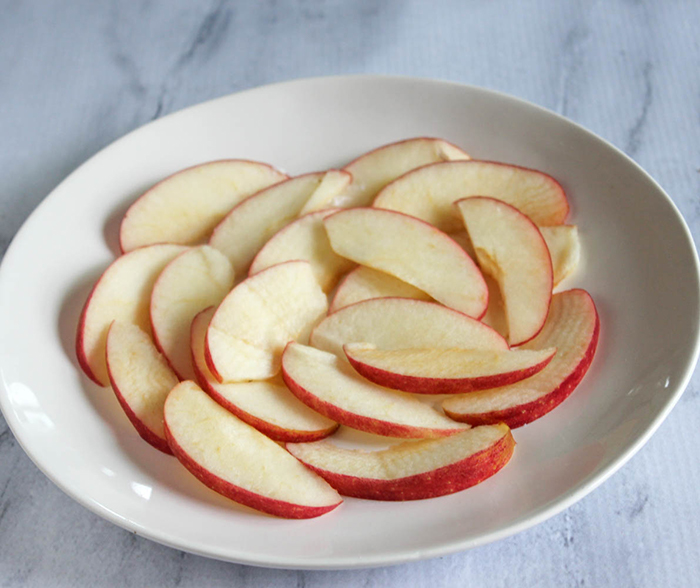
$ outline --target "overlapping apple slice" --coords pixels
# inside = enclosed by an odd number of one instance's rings
[[[114,321],[109,328],[106,343],[106,358],[110,382],[119,402],[129,419],[143,439],[156,448],[166,453],[171,454],[165,435],[163,413],[166,398],[171,389],[178,384],[178,378],[158,351],[148,335],[137,326],[126,322]]]
[[[142,246],[157,243],[197,244],[206,240],[217,223],[239,202],[248,196],[268,186],[284,180],[287,176],[267,164],[243,160],[221,160],[202,164],[177,172],[155,185],[134,202],[125,214],[120,227],[120,245],[123,253]]]
[[[360,302],[341,309],[327,316],[311,333],[310,344],[316,348],[330,352],[344,359],[343,346],[350,343],[370,343],[381,349],[432,348],[442,349],[461,348],[507,350],[508,345],[505,339],[494,330],[481,322],[464,314],[435,303],[404,298],[377,298]]]
[[[508,329],[508,340],[511,345],[519,345],[534,337],[541,329],[547,316],[553,288],[552,263],[548,248],[538,228],[528,217],[503,201],[488,197],[472,197],[457,201],[456,205],[462,216],[481,268],[497,282],[503,299]]]
[[[331,434],[337,429],[338,424],[312,410],[296,398],[286,387],[281,379],[223,384],[216,381],[206,365],[204,352],[207,328],[216,308],[212,307],[201,312],[194,318],[191,328],[191,352],[196,378],[202,388],[222,406],[249,424],[276,441],[305,442],[318,440]]]
[[[574,225],[557,225],[559,226],[539,227],[540,231],[549,249],[553,268],[553,285],[556,286],[567,277],[573,273],[579,263],[580,255],[580,242],[578,234],[578,228]]]
[[[295,340],[306,341],[311,330],[327,310],[327,298],[316,281],[310,264],[305,261],[289,261],[269,268],[241,282],[229,293],[216,310],[208,329],[206,340],[206,362],[214,377],[221,382],[269,379],[279,372],[281,354],[287,342]]]
[[[321,183],[308,200],[299,213],[300,216],[319,210],[337,207],[343,201],[345,192],[353,181],[352,174],[345,170],[339,170],[331,169],[326,172]]]
[[[443,402],[443,407],[448,415],[457,420],[475,425],[505,422],[513,429],[533,421],[546,414],[566,399],[579,383],[589,368],[596,350],[600,328],[598,315],[593,300],[585,290],[575,289],[554,295],[547,320],[544,327],[537,337],[524,345],[522,349],[539,350],[556,346],[558,351],[554,358],[542,371],[530,378],[509,386],[475,392],[450,398]]]
[[[184,252],[170,262],[161,273],[156,281],[151,295],[150,314],[154,340],[157,346],[181,380],[194,379],[195,375],[192,364],[189,341],[190,326],[195,315],[211,305],[218,305],[234,286],[234,272],[229,261],[223,254],[209,246],[200,246]]]
[[[414,348],[400,349],[380,349],[365,343],[351,343],[344,346],[347,358],[357,372],[372,382],[392,389],[423,394],[454,394],[492,388],[514,383],[530,377],[544,369],[556,354],[556,349],[531,350],[455,349]]]
[[[419,438],[438,437],[454,434],[465,429],[456,427],[456,423],[410,395],[394,391],[372,384],[358,375],[349,364],[333,354],[294,342],[288,344],[282,357],[282,374],[287,387],[303,402],[321,414],[341,424],[360,430],[380,435],[407,438]]]
[[[325,218],[324,223],[333,249],[340,255],[358,263],[389,274],[402,280],[425,292],[437,301],[479,319],[486,310],[488,302],[488,291],[481,272],[463,248],[445,234],[426,223],[405,214],[372,208],[356,208],[339,212]]]
[[[310,213],[300,218],[283,228],[268,241],[255,257],[250,267],[250,275],[254,275],[267,268],[280,263],[293,260],[304,260],[310,263],[318,282],[324,291],[329,291],[336,285],[340,277],[354,266],[353,262],[335,253],[330,244],[323,222],[324,218],[338,211],[338,209],[330,209]]]
[[[405,442],[380,451],[369,451],[341,448],[328,441],[304,444],[286,444],[287,450],[322,477],[342,495],[373,500],[400,501],[432,498],[457,492],[475,485],[492,476],[508,463],[513,453],[515,442],[508,427],[502,423],[497,425],[477,427],[445,438]]]
[[[345,276],[336,290],[329,309],[330,314],[354,303],[375,298],[392,297],[410,298],[420,300],[431,300],[430,296],[417,288],[386,273],[364,266],[359,266]]]
[[[149,306],[152,289],[157,277],[166,265],[187,248],[176,245],[164,244],[144,247],[119,257],[107,268],[93,288],[82,311],[77,330],[76,351],[79,363],[85,374],[96,383],[102,386],[109,385],[105,355],[105,345],[108,328],[115,319],[135,324],[147,333],[151,333]]]
[[[282,447],[219,405],[193,382],[186,381],[177,385],[167,397],[164,410],[166,436],[170,447],[177,458],[192,474],[211,489],[241,504],[280,517],[301,519],[316,517],[335,509],[343,500],[321,477],[309,470]]]
[[[469,160],[469,155],[456,146],[442,139],[419,137],[388,144],[368,152],[346,165],[344,169],[352,174],[353,182],[344,193],[344,203],[338,205],[345,207],[368,206],[376,194],[388,183],[411,170],[424,165],[447,160]]]
[[[385,187],[377,196],[373,203],[374,207],[402,212],[417,217],[447,232],[461,229],[461,222],[452,205],[457,200],[471,196],[490,196],[501,200],[515,207],[528,216],[538,225],[552,225],[564,223],[569,210],[568,200],[560,184],[550,176],[539,171],[512,165],[487,161],[465,161],[437,163],[411,171]]]
[[[327,172],[320,172],[302,175],[281,182],[256,193],[236,205],[214,229],[208,243],[221,251],[229,258],[237,275],[245,274],[257,253],[276,232],[296,218],[307,202],[323,188],[321,196],[325,198],[333,198],[332,189],[343,189],[343,184],[339,182],[324,183],[326,177],[330,174],[344,178],[350,176],[345,172],[334,170]]]

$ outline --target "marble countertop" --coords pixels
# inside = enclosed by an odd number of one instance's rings
[[[155,118],[210,98],[280,80],[342,73],[385,73],[448,79],[504,91],[551,109],[591,129],[630,155],[659,181],[683,213],[697,242],[700,237],[700,48],[697,33],[700,5],[692,1],[619,0],[586,2],[480,0],[460,1],[297,0],[292,2],[71,1],[18,2],[0,1],[0,245],[2,252],[33,209],[75,167],[123,134]],[[214,561],[158,545],[106,522],[69,499],[31,463],[0,416],[0,587],[101,586],[507,586],[688,586],[700,576],[700,459],[700,374],[696,373],[680,402],[647,445],[618,473],[587,497],[559,515],[523,533],[471,551],[427,561],[369,570],[313,572],[263,569]]]

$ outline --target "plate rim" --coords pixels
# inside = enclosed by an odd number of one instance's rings
[[[691,354],[691,361],[686,364],[673,393],[644,430],[600,472],[589,474],[573,490],[550,501],[532,512],[501,528],[474,538],[459,541],[447,540],[424,549],[363,556],[325,556],[323,561],[297,556],[271,556],[227,553],[222,550],[199,549],[180,538],[156,530],[145,528],[72,489],[62,481],[30,451],[24,438],[18,432],[21,426],[15,421],[4,379],[0,391],[0,408],[11,432],[22,449],[38,469],[64,493],[91,512],[126,530],[160,544],[191,553],[228,562],[271,568],[333,570],[367,568],[393,565],[448,555],[491,543],[529,529],[562,512],[603,484],[636,454],[649,440],[676,405],[691,380],[700,356],[700,333],[698,331]],[[103,156],[136,133],[152,128],[176,116],[207,108],[212,104],[245,94],[280,90],[287,86],[331,82],[352,82],[361,83],[388,81],[449,87],[485,95],[493,95],[517,105],[535,109],[575,128],[603,146],[614,151],[656,188],[657,192],[665,198],[683,231],[683,235],[692,253],[696,285],[700,291],[700,259],[690,228],[673,200],[660,184],[633,159],[616,146],[573,120],[540,105],[498,90],[442,79],[397,75],[369,74],[349,74],[289,79],[233,92],[191,105],[133,129],[97,151],[59,182],[32,211],[12,238],[0,264],[0,291],[5,290],[7,281],[5,268],[21,248],[25,234],[29,232],[39,210],[46,205],[54,193],[68,183],[96,158]]]

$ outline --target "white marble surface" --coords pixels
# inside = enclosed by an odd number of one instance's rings
[[[31,211],[74,168],[114,139],[154,118],[212,97],[279,80],[318,75],[361,72],[402,74],[449,79],[501,90],[550,108],[588,127],[631,155],[662,184],[685,216],[697,241],[700,237],[700,48],[697,34],[700,6],[696,1],[617,0],[588,2],[463,0],[428,2],[315,0],[243,2],[144,1],[140,2],[51,1],[23,2],[0,0],[0,244],[2,252]],[[603,486],[564,513],[524,533],[472,551],[433,560],[380,569],[330,572],[268,570],[219,562],[173,550],[135,536],[98,518],[65,496],[29,461],[0,416],[0,586],[365,586],[691,586],[700,577],[700,459],[700,377],[697,373],[676,408],[643,450]]]

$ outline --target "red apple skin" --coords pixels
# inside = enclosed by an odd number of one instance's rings
[[[432,141],[441,141],[457,150],[461,152],[468,157],[470,156],[459,147],[453,143],[439,138],[422,136],[420,137],[413,137],[382,145],[364,153],[345,165],[342,169],[345,170],[366,157],[372,155],[376,152],[389,147],[397,146],[402,144],[419,140]]]
[[[493,445],[462,460],[429,472],[392,480],[383,480],[356,477],[324,470],[305,463],[307,467],[323,478],[342,495],[346,496],[373,500],[392,501],[405,501],[432,498],[455,493],[473,486],[492,476],[505,466],[511,458],[516,444],[510,432]]]
[[[484,413],[468,414],[453,413],[445,409],[446,415],[457,421],[467,423],[475,426],[503,422],[513,429],[526,425],[542,417],[558,406],[571,394],[581,381],[587,372],[593,360],[596,351],[599,338],[600,326],[599,316],[594,306],[596,314],[594,332],[589,345],[582,360],[563,382],[548,394],[532,402],[501,410]]]
[[[305,519],[318,517],[337,508],[342,502],[327,506],[319,507],[299,505],[259,495],[224,480],[205,469],[193,460],[175,440],[169,428],[166,419],[165,428],[166,439],[172,452],[188,471],[209,488],[222,495],[234,501],[259,511],[283,518],[294,519]]]
[[[223,383],[223,378],[219,372],[217,371],[212,357],[211,356],[208,343],[205,346],[205,360],[206,364],[210,371],[212,375],[219,383]]]
[[[142,438],[148,443],[160,451],[169,455],[173,454],[166,439],[159,436],[144,424],[133,411],[121,393],[115,381],[112,376],[112,372],[109,368],[109,356],[107,353],[107,370],[112,388],[119,403],[129,420]]]
[[[164,182],[177,175],[191,170],[203,165],[230,162],[243,162],[259,164],[268,167],[274,171],[281,174],[274,166],[261,162],[243,159],[224,159],[222,160],[217,160],[194,165],[174,173],[161,180],[152,186],[131,204],[124,215],[124,219],[128,216],[132,208],[138,201],[149,193],[155,188]],[[119,241],[120,253],[122,254],[126,253],[123,244],[121,225],[120,226]],[[289,175],[283,174],[282,175],[289,179]]]
[[[94,284],[82,309],[77,328],[76,345],[76,355],[80,366],[86,376],[95,383],[103,388],[108,384],[99,381],[89,365],[88,359],[84,349],[84,335],[85,323],[89,306],[94,293],[102,278],[101,276],[95,284]]]
[[[340,424],[359,430],[376,434],[382,436],[404,438],[444,437],[462,432],[458,429],[432,429],[399,424],[352,413],[322,400],[298,384],[292,378],[286,371],[283,359],[282,366],[282,377],[289,390],[302,402],[320,414]]]
[[[555,352],[538,364],[529,368],[520,370],[487,376],[464,379],[434,378],[413,376],[393,373],[359,361],[344,347],[346,357],[358,373],[370,381],[385,387],[412,393],[425,394],[459,394],[508,385],[530,377],[545,368],[554,357]]]

